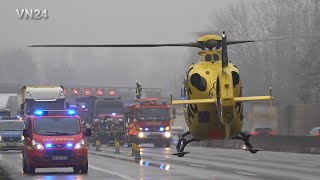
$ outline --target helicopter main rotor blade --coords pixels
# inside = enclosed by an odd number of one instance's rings
[[[163,44],[110,44],[92,45],[33,45],[28,47],[162,47],[169,46],[186,47],[195,47],[202,48],[202,45],[197,42],[190,42],[188,43],[181,43]]]
[[[320,34],[312,34],[308,35],[304,35],[290,36],[277,37],[269,38],[268,38],[252,40],[247,40],[231,41],[227,41],[227,45],[239,44],[243,43],[254,42],[262,42],[266,41],[283,40],[287,39],[302,38],[320,38]]]

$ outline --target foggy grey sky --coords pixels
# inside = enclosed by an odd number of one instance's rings
[[[96,0],[92,1],[82,0],[71,0],[67,1],[63,0],[48,1],[36,0],[19,0],[15,1],[7,0],[2,0],[0,8],[0,21],[2,25],[1,30],[1,45],[20,45],[25,46],[35,43],[55,42],[68,43],[101,43],[105,42],[112,43],[133,43],[139,41],[143,42],[194,41],[189,32],[195,32],[202,31],[209,23],[209,19],[213,12],[220,9],[233,0],[146,0]],[[23,9],[21,8],[34,9],[48,9],[49,17],[46,21],[18,20],[15,9]]]
[[[215,11],[219,11],[231,2],[236,2],[233,0],[96,0],[92,1],[84,0],[57,0],[53,1],[33,0],[21,0],[17,1],[7,0],[1,0],[0,11],[1,32],[0,35],[0,49],[13,47],[24,48],[32,52],[33,59],[39,62],[39,67],[48,54],[65,52],[69,55],[60,60],[72,63],[81,63],[85,59],[76,59],[72,58],[76,48],[61,49],[57,48],[27,48],[27,46],[34,44],[74,44],[81,43],[85,44],[122,43],[166,43],[195,41],[194,36],[194,32],[205,31],[207,26],[211,25],[210,19]],[[157,79],[151,79],[143,73],[135,73],[130,75],[143,82],[145,86],[152,87],[168,87],[168,83],[169,79],[176,78],[180,75],[185,73],[185,64],[188,57],[188,48],[168,48],[136,49],[138,48],[115,50],[116,49],[99,48],[93,49],[88,47],[85,51],[89,51],[97,55],[106,57],[105,64],[107,71],[114,71],[114,68],[109,67],[108,61],[118,53],[126,52],[120,63],[113,63],[113,66],[120,66],[123,70],[127,70],[133,62],[140,63],[151,72],[154,72],[153,77]],[[47,20],[20,20],[17,16],[15,9],[47,9],[49,17]],[[133,86],[134,82],[129,82],[125,79],[112,79],[109,84],[111,83],[116,86]],[[165,71],[158,68],[160,64]],[[95,59],[89,59],[94,63]],[[113,72],[114,75],[119,72]]]

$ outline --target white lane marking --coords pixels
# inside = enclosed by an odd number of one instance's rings
[[[314,167],[316,165],[308,164],[298,164],[300,163],[296,164],[297,165],[303,166]]]
[[[96,166],[90,165],[89,164],[89,168],[90,168],[100,171],[110,174],[115,175],[127,180],[136,180],[136,179],[129,176],[127,176],[123,174],[113,171],[108,171],[110,170],[100,168]]]
[[[151,158],[153,159],[163,161],[167,159],[161,158]]]
[[[207,167],[207,166],[195,164],[189,164],[190,166],[199,167],[203,167],[203,168]]]
[[[248,158],[244,158],[242,159],[246,160],[259,161],[261,159]]]
[[[252,176],[256,176],[256,174],[247,173],[243,172],[237,172],[235,173],[246,175]]]

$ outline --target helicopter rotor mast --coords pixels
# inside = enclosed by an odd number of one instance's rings
[[[228,66],[228,60],[227,45],[227,37],[225,33],[226,32],[223,32],[222,37],[221,43],[222,53],[222,68]]]

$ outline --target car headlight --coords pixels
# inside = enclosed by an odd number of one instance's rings
[[[246,150],[247,148],[247,146],[246,145],[242,145],[241,149]]]
[[[22,134],[20,142],[21,141],[23,141],[24,140],[24,136]]]
[[[81,140],[77,143],[75,144],[74,149],[77,149],[86,148],[86,143],[84,139]]]
[[[169,125],[168,127],[167,125],[165,128],[166,131],[169,131],[170,129]]]
[[[164,136],[167,138],[170,138],[171,134],[170,132],[165,132]]]
[[[32,140],[32,146],[34,149],[43,150],[44,148],[42,144],[34,140]]]
[[[141,131],[138,135],[139,138],[143,138],[144,137],[144,133],[142,132]]]

